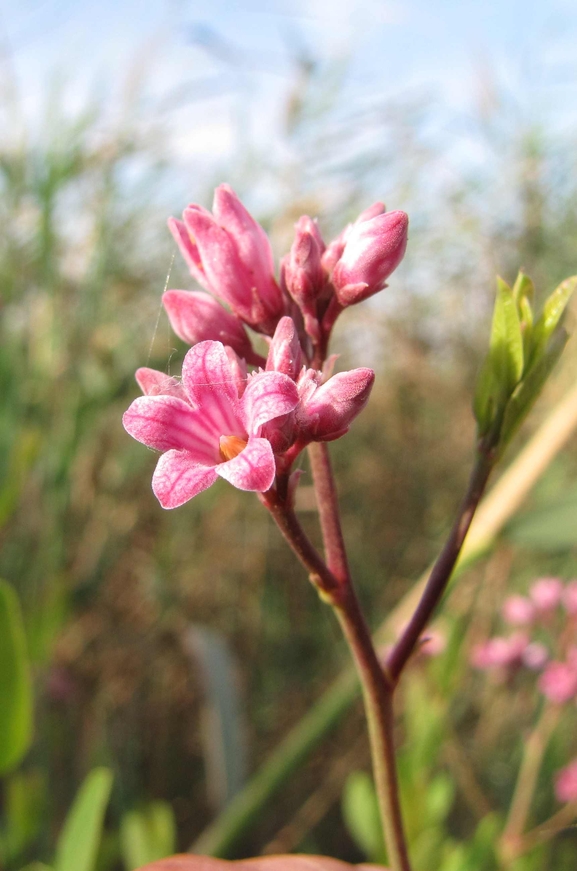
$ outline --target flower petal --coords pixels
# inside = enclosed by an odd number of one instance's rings
[[[170,509],[178,507],[209,487],[214,483],[217,477],[214,467],[209,467],[196,463],[189,452],[185,451],[170,450],[160,457],[152,480],[152,489],[163,508]]]
[[[174,396],[143,396],[135,400],[123,416],[123,424],[129,434],[149,447],[162,451],[174,449],[189,451],[196,462],[214,465],[220,461],[218,442],[219,437],[222,433],[213,431],[208,427],[203,411],[192,408],[189,404]]]
[[[169,229],[175,240],[191,274],[202,287],[209,290],[209,283],[204,272],[197,246],[193,241],[184,223],[176,218],[169,218],[168,223]]]
[[[244,423],[249,434],[255,434],[260,426],[273,419],[289,413],[295,409],[299,401],[299,395],[296,385],[289,376],[278,372],[260,372],[254,374],[249,380],[241,401],[241,410]]]
[[[276,471],[274,455],[269,441],[263,438],[251,437],[248,442],[246,448],[234,458],[215,467],[215,472],[234,486],[243,490],[263,492],[269,489],[273,483]]]
[[[177,379],[162,372],[146,367],[141,367],[136,371],[135,376],[136,380],[144,395],[152,396],[155,395],[172,395],[186,401],[186,397],[181,382]]]
[[[163,295],[162,300],[173,329],[179,338],[191,345],[206,340],[217,340],[231,347],[242,357],[252,362],[255,355],[243,325],[237,317],[225,310],[218,301],[203,291],[167,290]]]
[[[246,435],[239,413],[239,403],[236,382],[236,372],[232,369],[228,356],[221,342],[205,341],[196,345],[188,351],[183,361],[182,378],[184,387],[192,402],[200,408],[207,426],[211,431],[220,435],[236,435],[241,437]]]

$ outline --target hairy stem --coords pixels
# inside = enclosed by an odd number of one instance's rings
[[[479,452],[470,477],[468,488],[446,543],[434,565],[416,609],[388,657],[387,666],[388,673],[393,681],[397,681],[403,669],[414,650],[421,635],[431,618],[445,591],[456,563],[458,559],[476,510],[483,494],[494,462],[487,454]]]

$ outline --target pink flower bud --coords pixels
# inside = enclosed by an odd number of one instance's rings
[[[279,322],[272,338],[266,363],[266,370],[281,372],[296,380],[303,364],[303,357],[296,326],[292,318],[285,316]]]
[[[356,416],[361,412],[368,400],[374,381],[374,371],[367,368],[359,368],[347,372],[339,373],[331,378],[325,383],[318,386],[319,375],[313,370],[304,371],[298,382],[299,394],[302,400],[297,412],[301,432],[306,439],[317,441],[328,441],[333,440],[345,434]]]
[[[331,278],[340,305],[347,306],[360,302],[383,288],[386,280],[403,259],[407,242],[408,217],[404,212],[395,211],[377,215],[370,219],[354,224],[347,236],[343,252],[334,269]]]
[[[567,663],[561,662],[551,662],[544,671],[539,681],[539,688],[544,695],[550,700],[556,704],[562,705],[573,698],[577,695],[577,671]]]
[[[557,773],[555,780],[555,793],[557,800],[561,803],[568,803],[577,801],[577,758],[567,766]]]
[[[219,341],[233,348],[239,356],[256,365],[262,362],[262,358],[255,353],[242,323],[237,317],[227,311],[210,295],[203,292],[179,290],[168,290],[163,294],[162,301],[173,329],[179,338],[191,345],[207,340]]]
[[[535,614],[535,605],[527,598],[520,595],[512,595],[505,600],[502,609],[502,614],[505,621],[512,625],[528,625],[533,621]]]
[[[545,614],[555,610],[560,603],[563,595],[563,583],[557,578],[548,577],[540,579],[533,584],[530,590],[530,596],[537,610],[541,614]]]
[[[295,227],[296,235],[289,255],[283,259],[283,279],[289,294],[298,304],[303,312],[314,313],[313,303],[325,287],[326,279],[321,263],[321,256],[325,247],[316,222],[307,216],[301,216]]]

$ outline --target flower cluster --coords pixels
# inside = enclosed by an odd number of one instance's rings
[[[163,507],[172,508],[183,504],[222,477],[241,489],[265,493],[280,474],[287,476],[297,455],[312,441],[330,441],[343,435],[367,402],[375,375],[369,368],[360,368],[327,377],[326,357],[330,332],[341,310],[379,291],[403,257],[406,245],[408,220],[404,212],[386,212],[382,203],[376,203],[326,246],[315,221],[305,215],[298,220],[292,250],[281,260],[279,280],[275,279],[272,248],[264,231],[243,206],[229,186],[221,185],[215,193],[212,213],[196,204],[186,208],[182,220],[170,219],[169,226],[193,277],[204,291],[167,290],[162,299],[175,334],[192,346],[185,356],[181,381],[150,369],[139,369],[136,378],[145,396],[134,401],[122,419],[128,432],[146,445],[162,452],[153,479],[153,489]],[[266,357],[255,351],[249,330],[264,337],[269,347]]]
[[[507,598],[502,607],[502,618],[513,630],[508,636],[495,636],[476,646],[472,651],[471,660],[474,667],[491,672],[496,680],[502,682],[509,679],[523,667],[538,673],[537,687],[542,696],[552,705],[560,707],[577,701],[577,648],[576,642],[577,620],[577,579],[564,584],[559,578],[540,578],[531,586],[528,596],[514,595]],[[577,759],[557,774],[556,795],[561,802],[577,800]]]

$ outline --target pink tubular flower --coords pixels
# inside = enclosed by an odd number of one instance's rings
[[[205,341],[194,346],[185,356],[182,375],[182,396],[169,393],[144,396],[134,401],[123,417],[124,427],[133,437],[150,447],[163,452],[153,476],[153,491],[164,508],[176,508],[213,484],[219,475],[240,489],[263,492],[271,487],[276,473],[275,457],[270,442],[261,436],[261,430],[266,423],[293,410],[299,401],[295,383],[288,376],[274,372],[258,373],[250,377],[241,398],[237,384],[237,374],[221,342]],[[153,370],[139,370],[143,382],[149,387],[154,384]],[[162,385],[162,373],[158,373],[156,384]],[[174,390],[171,379],[167,386]]]
[[[558,578],[548,577],[537,580],[532,586],[530,590],[530,596],[539,614],[546,614],[555,610],[562,600],[563,592],[563,584]]]
[[[221,341],[225,345],[230,346],[242,358],[256,365],[263,361],[254,351],[242,322],[235,316],[227,311],[210,295],[201,291],[169,290],[163,294],[162,301],[172,327],[177,336],[190,345],[207,340]]]
[[[556,704],[562,705],[574,698],[577,694],[577,672],[570,664],[563,662],[551,662],[542,674],[539,681],[539,689],[548,699]]]
[[[577,758],[557,773],[555,781],[555,793],[557,800],[561,803],[568,803],[577,801]]]
[[[339,303],[344,307],[360,302],[383,288],[386,280],[403,259],[407,243],[408,217],[403,211],[397,211],[374,214],[375,206],[368,210],[349,228],[345,232],[341,240],[337,240],[334,248],[330,245],[325,253],[324,262],[325,268],[329,267],[343,241],[344,245],[331,273],[331,279]]]
[[[285,299],[275,280],[272,250],[266,233],[251,216],[228,185],[221,185],[215,191],[213,213],[195,204],[185,210],[182,222],[171,218],[168,224],[193,275],[203,287],[228,304],[234,313],[253,328],[270,335],[286,308]]]

